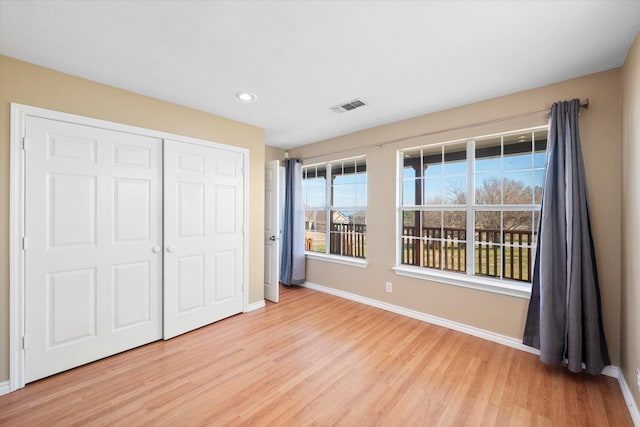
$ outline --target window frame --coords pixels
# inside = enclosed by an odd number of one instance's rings
[[[524,298],[529,298],[531,294],[531,282],[514,280],[500,277],[498,278],[475,274],[475,246],[477,242],[475,236],[475,213],[485,211],[501,211],[501,231],[504,235],[503,213],[515,211],[540,212],[542,203],[536,204],[533,198],[531,204],[505,204],[503,199],[500,204],[476,204],[475,186],[476,174],[475,165],[476,155],[475,150],[477,141],[500,137],[504,147],[504,137],[522,133],[534,133],[540,131],[548,131],[548,125],[533,127],[467,138],[400,149],[396,151],[396,254],[394,270],[395,274],[415,278]],[[465,272],[456,272],[422,266],[403,264],[403,231],[404,219],[403,212],[408,210],[422,212],[437,212],[462,211],[466,213],[466,235],[464,240],[466,253],[472,252],[473,256],[466,256]],[[424,204],[404,205],[404,153],[414,150],[429,148],[462,145],[466,146],[466,197],[465,204],[447,204],[433,205]],[[536,239],[535,244],[531,248],[531,267],[535,260]],[[500,155],[501,161],[500,176],[504,176],[504,167],[502,161],[504,157],[504,148]],[[504,259],[502,252],[507,245],[501,238],[501,263]],[[536,233],[537,224],[532,223],[532,232]],[[532,171],[537,169],[532,166]]]
[[[364,238],[364,243],[365,257],[358,257],[354,255],[335,254],[331,253],[331,224],[332,212],[343,208],[332,203],[334,188],[335,185],[330,178],[332,175],[332,169],[338,164],[344,165],[347,162],[355,161],[356,174],[361,162],[364,164],[366,177],[365,186],[365,205],[359,205],[347,206],[353,208],[363,208],[365,215],[365,226],[367,222],[368,212],[368,180],[367,159],[367,155],[361,155],[311,164],[302,166],[303,196],[306,196],[305,189],[305,168],[321,167],[325,167],[324,200],[324,204],[322,207],[316,206],[306,207],[306,197],[305,197],[303,210],[305,213],[305,239],[306,237],[306,213],[309,211],[324,211],[325,217],[325,253],[305,249],[305,256],[306,258],[319,260],[364,268],[368,266],[366,254],[366,238],[367,232],[365,227]],[[355,227],[352,233],[356,234]],[[354,185],[358,185],[357,181]]]

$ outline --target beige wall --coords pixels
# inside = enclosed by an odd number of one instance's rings
[[[146,128],[247,148],[250,152],[249,189],[249,303],[263,300],[263,247],[264,173],[265,151],[263,129],[100,84],[23,62],[4,56],[0,56],[0,277],[0,381],[8,381],[9,302],[9,243],[8,239],[9,221],[9,172],[10,102],[19,103]]]
[[[285,151],[286,150],[275,147],[269,146],[265,146],[265,159],[266,161],[275,160],[283,160]]]
[[[640,392],[636,383],[636,369],[640,368],[640,228],[640,32],[628,53],[621,74],[622,102],[622,208],[622,258],[621,359],[620,365],[627,383],[632,391],[637,408],[640,408]]]
[[[613,365],[620,363],[620,194],[621,189],[620,158],[621,157],[619,69],[616,69],[544,87],[386,125],[290,150],[292,156],[303,158],[459,126],[546,109],[555,101],[576,98],[591,100],[589,109],[581,111],[581,132],[591,200],[592,217],[602,295],[605,331]],[[367,256],[369,265],[366,269],[307,259],[307,280],[316,283],[444,318],[515,338],[521,339],[528,303],[525,299],[395,275],[392,269],[395,262],[396,149],[524,128],[547,123],[546,115],[437,134],[379,147],[355,150],[337,155],[338,158],[366,154],[368,174]],[[384,281],[393,282],[393,294],[384,292]],[[307,164],[333,159],[329,155],[311,159]]]

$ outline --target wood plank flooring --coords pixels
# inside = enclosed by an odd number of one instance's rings
[[[633,426],[617,381],[609,377],[571,374],[559,367],[547,367],[534,355],[395,314],[304,288],[281,289],[281,303],[218,322],[168,341],[157,342],[26,385],[24,389],[0,397],[0,426],[83,426],[190,425],[380,426]]]

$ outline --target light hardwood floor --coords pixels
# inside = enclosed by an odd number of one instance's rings
[[[542,365],[537,356],[484,340],[304,288],[281,289],[281,303],[268,303],[266,308],[239,315],[164,342],[157,342],[29,384],[23,389],[0,397],[0,426],[123,425],[202,425],[367,426],[371,425],[394,426],[491,426],[495,425],[516,426],[540,425],[557,426],[633,426],[617,381],[609,377],[571,374],[561,368]]]

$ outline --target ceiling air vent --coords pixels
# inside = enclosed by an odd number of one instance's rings
[[[337,113],[341,113],[353,110],[357,108],[362,107],[367,105],[368,104],[360,99],[356,99],[354,100],[331,107],[329,109]]]

